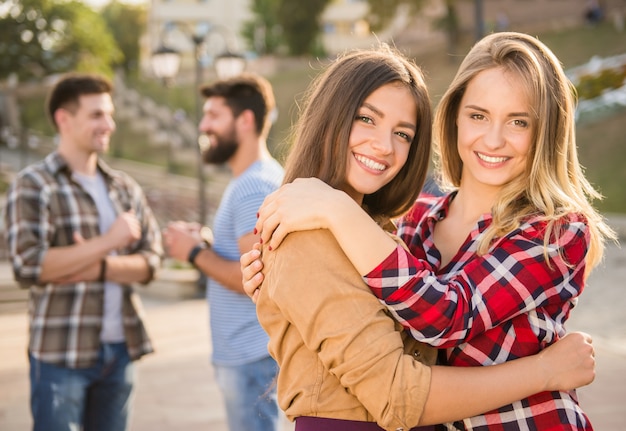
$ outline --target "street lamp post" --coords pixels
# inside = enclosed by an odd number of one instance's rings
[[[153,72],[157,78],[161,79],[166,90],[169,88],[180,67],[180,56],[177,51],[163,45],[161,45],[153,54],[153,58],[159,59],[159,61],[153,61]],[[169,131],[166,136],[167,140],[167,157],[166,164],[168,173],[173,173],[173,155],[172,144]]]
[[[484,27],[485,27],[484,21],[483,6],[483,0],[475,0],[475,23],[476,27],[475,32],[475,37],[477,41],[481,39],[484,35],[485,31]]]
[[[224,39],[226,50],[215,56],[214,65],[216,74],[220,80],[242,73],[246,63],[245,58],[231,50],[229,39],[224,33],[227,29],[216,26],[208,26],[208,30],[204,32],[190,31],[189,23],[173,21],[167,24],[170,29],[170,24],[182,30],[192,43],[194,48],[195,74],[195,122],[198,126],[202,115],[202,102],[199,91],[202,84],[204,67],[202,60],[204,44],[210,34],[219,33]],[[180,65],[180,52],[165,45],[161,36],[160,47],[154,51],[151,60],[154,73],[158,78],[171,80],[178,72]],[[206,225],[206,183],[200,143],[201,136],[198,129],[196,146],[198,154],[197,172],[198,186],[199,221],[201,225]]]

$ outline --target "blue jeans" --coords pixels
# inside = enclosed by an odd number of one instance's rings
[[[129,405],[134,382],[134,368],[127,351],[125,343],[102,344],[97,362],[93,367],[74,369],[57,366],[37,360],[30,355],[31,408],[35,431],[115,431],[123,431],[127,429]]]
[[[278,427],[278,408],[276,398],[276,383],[275,379],[279,368],[273,358],[268,357],[261,360],[239,366],[226,366],[214,365],[216,381],[222,392],[226,406],[229,431],[276,431]]]

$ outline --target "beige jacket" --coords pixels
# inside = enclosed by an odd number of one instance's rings
[[[409,429],[417,425],[423,410],[430,387],[431,368],[423,364],[435,364],[436,350],[412,340],[389,315],[386,309],[369,290],[330,232],[325,230],[290,233],[276,251],[263,251],[265,280],[257,303],[257,312],[260,323],[270,336],[269,350],[280,366],[277,389],[279,404],[291,421],[300,416],[318,416],[330,418],[376,422],[383,428],[390,430]]]

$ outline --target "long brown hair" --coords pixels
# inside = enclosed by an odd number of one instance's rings
[[[504,187],[492,209],[493,221],[479,245],[479,253],[485,253],[493,240],[519,227],[525,218],[535,215],[543,217],[548,223],[544,239],[546,244],[558,228],[559,222],[565,214],[574,213],[581,214],[586,218],[591,236],[590,248],[587,257],[587,271],[591,270],[602,258],[605,238],[614,239],[615,235],[589,201],[600,197],[584,176],[577,154],[575,135],[575,118],[576,96],[575,89],[565,74],[556,56],[539,40],[526,34],[511,32],[502,32],[486,36],[473,47],[462,63],[453,81],[441,100],[435,114],[434,137],[436,162],[440,171],[443,188],[452,189],[460,186],[463,164],[457,149],[458,132],[456,124],[461,100],[470,81],[482,71],[500,67],[518,77],[528,95],[536,127],[525,173]]]
[[[432,110],[429,95],[420,69],[396,50],[385,44],[376,49],[351,51],[338,58],[320,75],[313,82],[306,93],[301,114],[292,134],[292,147],[286,162],[285,184],[297,178],[316,177],[336,188],[341,188],[345,182],[349,137],[354,119],[365,100],[372,92],[384,85],[392,83],[406,87],[412,93],[417,109],[416,122],[417,130],[409,151],[408,159],[395,178],[379,190],[364,197],[363,206],[372,217],[395,217],[409,210],[417,197],[424,183],[430,157]]]

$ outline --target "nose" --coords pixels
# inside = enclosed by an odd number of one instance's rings
[[[506,141],[504,132],[502,127],[494,123],[491,127],[489,127],[484,136],[484,142],[486,146],[491,149],[496,149],[500,148],[504,146]]]
[[[206,115],[202,117],[198,126],[198,129],[200,132],[207,133],[210,131],[210,121]]]
[[[378,153],[382,155],[386,155],[390,154],[393,150],[393,137],[392,133],[385,132],[381,132],[374,135],[372,141],[372,146]]]
[[[116,124],[114,118],[111,116],[106,116],[105,119],[106,128],[112,132],[116,130]]]

